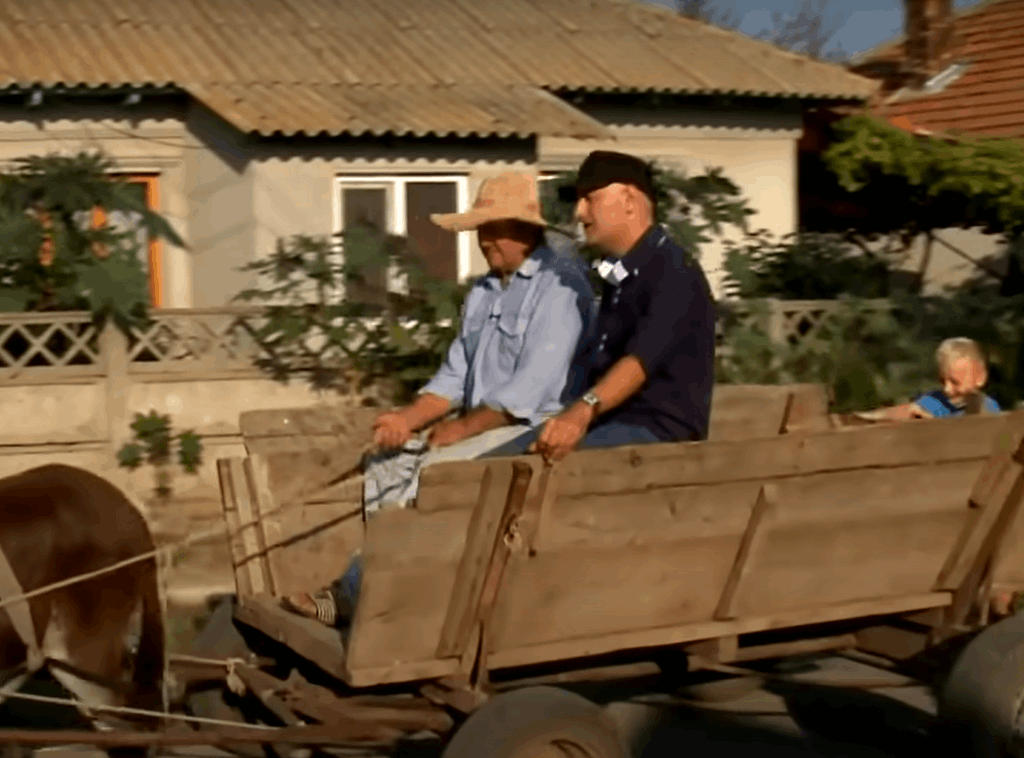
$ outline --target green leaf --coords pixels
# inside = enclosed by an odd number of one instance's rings
[[[188,430],[183,432],[178,435],[179,456],[179,462],[186,471],[194,474],[202,463],[202,443],[201,438],[192,431]]]
[[[124,445],[118,452],[117,457],[119,466],[133,470],[142,465],[144,457],[144,451],[141,445],[130,443]]]

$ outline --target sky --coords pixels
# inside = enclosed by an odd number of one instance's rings
[[[828,0],[825,13],[828,18],[839,16],[841,27],[829,45],[841,44],[843,49],[852,55],[869,49],[901,33],[903,20],[903,0]],[[772,28],[772,12],[781,12],[784,16],[801,4],[799,0],[716,0],[714,7],[724,9],[732,8],[742,20],[739,30],[745,33],[754,34],[765,28]],[[954,0],[955,8],[964,8],[978,4],[979,0]],[[650,3],[667,7],[675,7],[674,0],[644,0]]]

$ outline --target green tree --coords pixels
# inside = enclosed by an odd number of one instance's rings
[[[302,235],[279,241],[273,253],[240,268],[257,276],[257,285],[238,293],[236,300],[263,305],[263,321],[253,335],[266,353],[256,364],[282,383],[301,376],[316,390],[343,394],[362,402],[404,402],[436,372],[458,330],[459,313],[468,286],[430,279],[412,240],[362,227],[346,231],[338,240]],[[392,291],[372,274],[386,268],[385,263],[405,282],[405,292]]]
[[[103,209],[107,214],[119,211],[135,215],[148,236],[164,238],[181,247],[183,243],[162,216],[149,210],[128,183],[110,175],[117,169],[115,163],[98,152],[64,156],[57,155],[33,156],[16,160],[6,172],[0,174],[0,311],[89,310],[98,322],[110,317],[124,329],[145,319],[149,302],[147,278],[141,259],[137,229],[116,230],[107,223],[97,226],[92,223],[94,210]]]

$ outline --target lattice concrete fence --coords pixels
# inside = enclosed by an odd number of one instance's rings
[[[219,495],[215,465],[216,458],[245,455],[236,421],[242,410],[298,406],[337,401],[337,396],[319,397],[300,381],[287,386],[273,380],[253,364],[267,353],[254,336],[262,321],[258,310],[249,308],[154,310],[152,326],[126,335],[112,325],[98,331],[86,312],[0,314],[0,477],[48,462],[64,462],[100,473],[133,496],[167,540],[212,526],[220,516]],[[173,483],[175,495],[169,503],[159,504],[152,497],[152,472],[145,468],[131,474],[116,466],[116,452],[130,435],[129,425],[135,413],[153,409],[171,416],[174,430],[194,429],[203,439],[205,459],[198,476],[177,475]],[[764,319],[761,327],[778,340],[810,339],[835,309],[836,303],[804,302],[770,302],[765,304],[731,303],[731,317],[746,321]],[[172,574],[171,587],[209,586],[221,572],[223,585],[230,588],[230,565],[226,553],[218,559],[190,556]]]

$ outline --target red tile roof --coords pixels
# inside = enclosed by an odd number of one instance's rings
[[[964,73],[940,91],[929,94],[922,92],[890,92],[874,104],[874,112],[908,131],[954,132],[961,131],[982,135],[1009,137],[1024,137],[1024,0],[990,0],[956,15],[954,23],[954,43],[941,57],[946,65],[962,62],[969,64]],[[900,61],[904,53],[903,39],[874,50],[856,63],[855,70],[866,71],[870,68]]]

